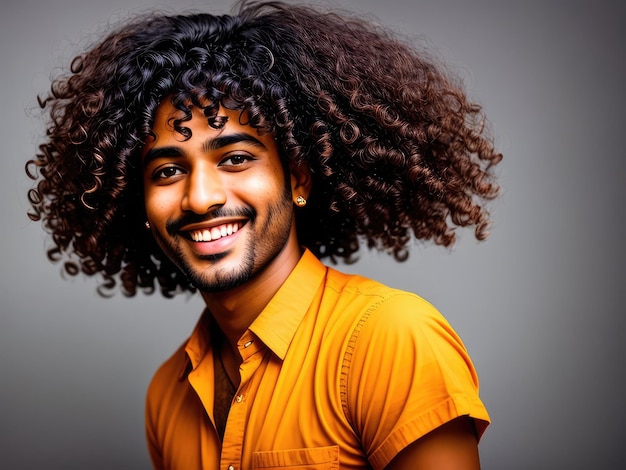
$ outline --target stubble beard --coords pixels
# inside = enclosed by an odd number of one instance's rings
[[[238,267],[234,268],[219,268],[216,264],[228,254],[213,256],[203,256],[198,258],[215,263],[204,272],[194,268],[180,246],[172,246],[165,238],[158,234],[157,241],[165,255],[171,260],[196,288],[202,292],[224,292],[241,286],[248,282],[256,276],[278,256],[286,245],[290,235],[292,219],[291,210],[291,198],[289,194],[284,194],[280,201],[268,208],[267,220],[259,231],[255,232],[255,226],[258,222],[256,210],[250,209],[251,216],[247,224],[250,232],[264,238],[266,243],[261,243],[255,238],[249,239]]]
[[[240,286],[246,283],[253,277],[256,258],[253,247],[248,246],[244,254],[244,257],[239,267],[235,270],[218,269],[214,267],[210,268],[214,271],[211,275],[202,271],[194,270],[181,254],[177,257],[179,268],[187,277],[191,283],[202,292],[224,292]],[[221,257],[211,257],[211,261],[218,262]],[[209,257],[201,257],[201,259],[205,259]]]

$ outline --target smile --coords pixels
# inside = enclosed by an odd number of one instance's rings
[[[191,239],[195,242],[207,242],[214,241],[227,236],[231,235],[239,230],[242,224],[238,223],[229,223],[206,229],[192,230],[188,232]]]

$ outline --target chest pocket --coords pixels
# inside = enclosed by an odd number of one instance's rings
[[[273,451],[254,452],[252,456],[253,469],[258,470],[272,470],[288,468],[318,470],[334,470],[339,469],[339,446],[328,446],[326,447]]]

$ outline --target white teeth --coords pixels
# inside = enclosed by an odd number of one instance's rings
[[[240,225],[235,223],[236,224],[228,224],[222,225],[218,227],[214,227],[210,229],[196,230],[190,231],[189,234],[192,240],[196,242],[207,242],[215,240],[232,234],[238,231]]]

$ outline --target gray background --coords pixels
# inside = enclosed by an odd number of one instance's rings
[[[624,292],[624,119],[626,71],[624,57],[626,15],[618,2],[519,2],[372,0],[347,0],[334,3],[374,18],[418,40],[422,35],[465,80],[469,94],[483,103],[505,158],[500,170],[504,195],[493,207],[495,223],[491,238],[484,244],[475,243],[468,231],[454,250],[416,245],[408,262],[400,265],[379,254],[364,254],[361,263],[345,268],[418,293],[435,304],[461,334],[480,374],[482,396],[494,420],[481,442],[483,469],[625,468],[623,420],[626,416],[624,375],[624,307],[617,297]],[[159,4],[150,0],[26,0],[4,2],[0,19],[0,74],[2,86],[2,164],[0,191],[1,271],[0,300],[0,460],[4,469],[100,469],[149,467],[143,436],[143,398],[151,373],[189,333],[201,309],[200,299],[147,297],[102,299],[96,296],[94,279],[61,279],[59,266],[50,264],[43,253],[47,241],[38,224],[28,222],[25,193],[32,183],[24,177],[23,163],[33,155],[43,130],[35,112],[35,96],[46,89],[50,73],[63,65],[94,34],[126,15]],[[231,2],[172,1],[171,11],[198,8],[223,13]]]

